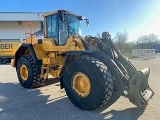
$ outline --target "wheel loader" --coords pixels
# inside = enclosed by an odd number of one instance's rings
[[[93,110],[107,104],[112,96],[113,91],[117,92],[121,95],[126,97],[135,105],[142,109],[145,109],[147,105],[149,100],[154,94],[153,90],[149,86],[148,79],[150,72],[150,68],[145,68],[141,71],[137,71],[130,61],[125,57],[123,57],[111,40],[111,35],[107,32],[102,32],[102,38],[96,38],[91,36],[87,36],[84,38],[81,37],[81,21],[85,21],[88,26],[89,20],[82,16],[74,14],[65,10],[57,10],[57,11],[49,13],[43,15],[44,19],[43,24],[44,28],[42,32],[35,33],[29,32],[25,34],[30,34],[21,44],[15,54],[14,60],[12,58],[11,65],[16,68],[18,79],[21,85],[25,88],[33,88],[38,87],[43,85],[44,81],[48,79],[48,75],[51,75],[55,78],[59,78],[60,82],[61,89],[64,88],[68,97],[73,104],[79,108],[83,110]]]

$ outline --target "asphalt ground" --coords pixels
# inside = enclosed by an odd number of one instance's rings
[[[154,90],[155,94],[153,98],[149,101],[149,105],[145,110],[141,110],[131,103],[130,103],[128,99],[122,96],[120,98],[117,93],[113,93],[113,95],[109,103],[98,109],[90,111],[85,111],[81,110],[73,105],[69,100],[63,88],[61,91],[59,81],[56,79],[50,79],[46,82],[46,86],[34,89],[26,89],[21,86],[18,81],[15,68],[14,68],[9,65],[0,65],[0,120],[101,120],[105,119],[116,120],[160,120],[160,91],[159,93],[160,85],[160,55],[156,55],[156,57],[147,59],[139,58],[131,59],[131,61],[136,68],[140,70],[146,67],[150,67],[151,71],[149,78],[150,87]]]

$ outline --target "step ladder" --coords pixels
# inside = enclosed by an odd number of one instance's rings
[[[48,79],[49,71],[51,66],[49,65],[42,65],[41,70],[40,78],[47,79]],[[45,71],[46,69],[46,73],[45,75]]]
[[[25,39],[26,39],[29,37],[31,37],[31,44],[32,44],[32,34],[35,33],[35,26],[31,23],[33,22],[25,22]],[[27,42],[27,39],[26,41],[26,45],[28,43],[29,45],[30,43]]]

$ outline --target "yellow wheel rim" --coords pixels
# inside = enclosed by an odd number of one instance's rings
[[[91,84],[89,78],[84,74],[80,72],[75,74],[74,73],[73,79],[72,88],[79,96],[83,97],[87,97],[89,95],[91,88]]]
[[[20,73],[21,77],[24,81],[26,81],[28,77],[28,70],[26,66],[27,65],[21,65],[20,69]]]

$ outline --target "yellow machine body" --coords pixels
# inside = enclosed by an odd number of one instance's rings
[[[55,43],[53,38],[43,38],[42,41],[43,41],[42,44],[38,44],[38,38],[37,40],[36,35],[33,35],[22,42],[25,44],[32,44],[33,47],[37,58],[38,60],[42,60],[42,65],[44,68],[47,67],[52,67],[58,64],[59,68],[55,70],[51,70],[51,69],[48,71],[49,73],[45,73],[48,75],[50,73],[51,75],[55,77],[59,77],[59,75],[61,68],[63,65],[65,58],[66,57],[61,55],[69,51],[85,51],[85,49],[81,41],[81,39],[77,38],[75,38],[71,36],[65,41],[67,41],[65,45],[61,46],[57,46]],[[29,55],[31,54],[27,48],[24,55]],[[11,66],[14,66],[14,62],[12,63],[13,65]],[[40,76],[44,77],[43,75]],[[49,77],[47,76],[46,76],[47,78]]]
[[[10,56],[14,56],[16,51],[17,51],[17,50],[19,46],[20,42],[0,42],[0,57],[3,56],[3,57],[6,56],[4,57]]]

